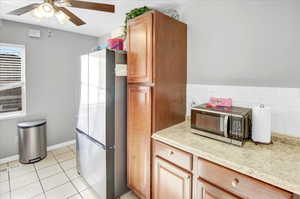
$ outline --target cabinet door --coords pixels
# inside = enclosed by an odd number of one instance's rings
[[[131,21],[128,26],[128,82],[131,83],[151,83],[152,81],[152,34],[153,30],[152,25],[153,19],[153,15],[151,12]]]
[[[198,185],[199,189],[198,191],[199,195],[198,199],[240,199],[240,198],[235,196],[220,189],[213,185],[201,180],[198,180]]]
[[[192,197],[192,174],[191,174],[168,162],[158,157],[154,157],[153,186],[153,191],[154,199],[191,199]]]
[[[141,198],[150,198],[150,164],[151,152],[150,148],[151,138],[151,87],[143,86],[132,85],[128,85],[128,100],[127,135],[127,158],[128,180],[128,186]]]

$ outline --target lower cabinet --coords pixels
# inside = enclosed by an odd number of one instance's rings
[[[127,133],[127,169],[128,187],[132,189],[141,199],[150,199],[150,188],[151,180],[150,182],[151,174],[150,176],[151,170],[151,127],[151,88],[146,86],[128,85],[128,91],[127,95],[128,99],[127,114],[128,112]]]
[[[294,194],[240,173],[195,156],[191,154],[160,142],[154,141],[153,144],[153,163],[152,167],[153,171],[152,180],[152,198],[155,199],[233,199],[292,199]]]
[[[233,195],[229,193],[224,191],[213,185],[201,180],[198,180],[198,187],[199,195],[197,199],[240,199],[240,198]]]
[[[203,179],[203,181],[208,182],[212,185],[219,187],[223,190],[234,195],[238,196],[238,198],[249,199],[290,199],[293,197],[291,193],[268,184],[260,181],[251,177],[247,176],[209,161],[199,158],[197,159],[198,163],[197,174],[199,177],[199,179]],[[220,199],[227,198],[234,198],[232,197],[217,197],[217,199],[222,198]]]
[[[155,157],[154,160],[153,183],[153,199],[192,199],[192,174],[164,160],[159,157]]]

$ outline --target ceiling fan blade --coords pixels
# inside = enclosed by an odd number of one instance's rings
[[[106,4],[100,3],[89,2],[73,0],[66,0],[68,1],[65,1],[69,3],[71,7],[78,8],[93,10],[108,12],[114,13],[115,11],[115,6],[110,4]]]
[[[14,10],[6,14],[12,15],[16,15],[19,16],[26,13],[31,11],[38,7],[40,4],[36,3],[32,3],[34,4],[31,4],[27,6]]]
[[[57,8],[63,12],[63,13],[70,17],[70,21],[76,25],[78,26],[86,24],[86,23],[70,11],[67,9],[63,7],[59,7]]]

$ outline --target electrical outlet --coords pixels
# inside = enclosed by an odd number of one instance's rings
[[[190,106],[191,108],[197,105],[196,101],[192,100],[190,104]]]
[[[196,106],[200,104],[199,103],[198,100],[192,99],[188,104],[188,110],[191,110],[191,108]]]
[[[192,107],[200,105],[200,101],[202,100],[195,98],[191,99],[191,100],[189,104],[190,107]]]

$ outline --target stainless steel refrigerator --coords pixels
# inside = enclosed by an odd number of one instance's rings
[[[97,194],[99,199],[113,199],[117,198],[128,191],[126,184],[126,77],[122,76],[116,76],[115,69],[118,64],[126,64],[126,53],[122,51],[114,51],[106,49],[81,56],[81,83],[80,104],[78,114],[76,131],[77,163],[77,168],[79,173],[93,189]]]

